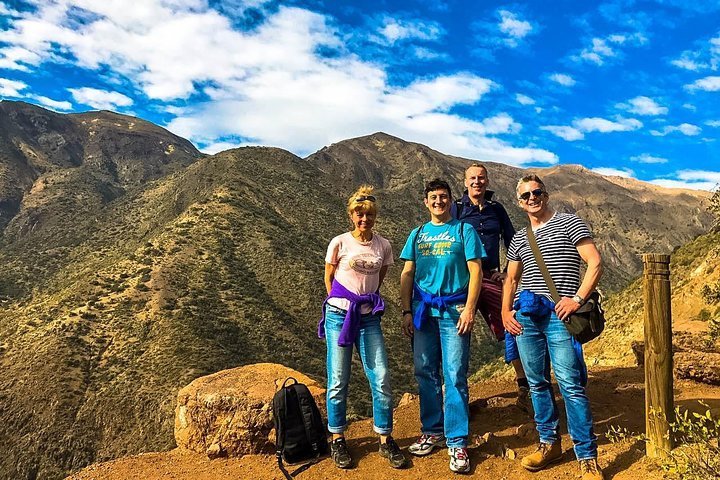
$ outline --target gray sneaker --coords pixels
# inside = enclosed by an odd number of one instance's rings
[[[448,453],[450,457],[450,471],[457,473],[467,473],[470,471],[471,465],[468,453],[466,448],[462,447],[448,447]]]
[[[424,456],[430,454],[435,447],[442,447],[445,441],[445,438],[443,434],[434,434],[430,435],[426,434],[422,434],[416,442],[409,446],[408,450],[412,455],[419,456]]]

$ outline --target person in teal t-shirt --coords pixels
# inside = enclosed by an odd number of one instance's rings
[[[452,202],[450,186],[437,178],[426,185],[424,202],[430,213],[431,221],[413,230],[408,238],[400,256],[406,262],[401,276],[402,326],[404,333],[413,339],[414,366],[420,394],[421,437],[408,448],[411,454],[423,457],[445,441],[450,457],[450,468],[453,472],[466,473],[471,469],[467,449],[467,439],[469,432],[468,398],[468,377],[470,338],[482,277],[481,261],[486,255],[482,242],[472,226],[452,218],[450,207]],[[445,398],[442,397],[441,370],[445,383]]]

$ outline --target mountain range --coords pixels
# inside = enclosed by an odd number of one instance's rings
[[[65,115],[20,102],[1,101],[0,108],[0,446],[6,454],[0,458],[0,478],[59,478],[90,463],[139,452],[165,450],[173,446],[172,421],[177,391],[196,377],[235,366],[266,361],[282,363],[320,379],[324,377],[324,348],[315,331],[323,297],[323,257],[330,238],[349,229],[344,201],[360,183],[370,183],[377,187],[381,210],[376,230],[391,241],[397,256],[410,229],[428,218],[422,202],[423,183],[436,176],[447,179],[459,194],[463,170],[470,162],[381,133],[339,142],[303,158],[277,148],[245,147],[205,156],[186,140],[143,120],[104,111]],[[662,188],[633,180],[599,175],[580,166],[563,165],[534,171],[545,179],[555,209],[576,212],[590,223],[606,265],[603,290],[612,295],[630,284],[641,272],[640,252],[669,252],[708,231],[714,219],[707,211],[709,193]],[[409,345],[398,329],[400,263],[392,267],[382,290],[389,304],[384,323],[396,393],[413,390]],[[504,204],[517,227],[526,221],[514,201],[514,186],[525,170],[486,161],[496,198]],[[473,367],[487,375],[497,363],[498,348],[477,331]],[[356,377],[351,392],[353,411],[360,416],[368,413],[367,390]],[[355,376],[362,370],[356,361]]]

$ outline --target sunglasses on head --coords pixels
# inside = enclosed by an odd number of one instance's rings
[[[358,203],[366,201],[373,202],[373,204],[376,200],[376,197],[371,195],[363,195],[365,196],[360,196],[355,198],[355,201]]]
[[[524,192],[517,197],[521,200],[526,201],[528,201],[531,197],[531,195],[537,197],[539,197],[546,193],[543,189],[538,188],[531,191]]]

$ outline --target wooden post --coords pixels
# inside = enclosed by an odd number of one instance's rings
[[[669,425],[674,415],[673,392],[673,371],[670,274],[669,266],[671,256],[663,254],[643,254],[644,267],[643,288],[644,298],[645,380],[646,434],[648,438],[646,445],[646,452],[649,457],[665,457],[673,447],[673,441],[669,434]]]

